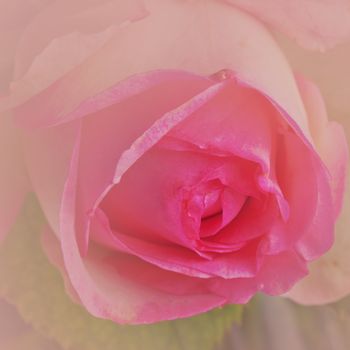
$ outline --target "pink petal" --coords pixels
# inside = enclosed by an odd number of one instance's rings
[[[114,320],[123,323],[148,323],[162,319],[183,317],[197,313],[198,303],[200,308],[214,308],[221,298],[214,296],[210,297],[204,283],[200,282],[196,279],[192,279],[183,275],[165,271],[131,256],[114,252],[112,256],[99,257],[94,256],[85,260],[87,265],[91,264],[90,270],[97,274],[96,288],[103,292],[104,287],[108,289],[105,293],[111,292],[110,288],[128,289],[121,292],[122,299],[114,300],[115,295],[105,299],[106,303],[110,302],[111,308],[105,314],[97,316],[109,318],[119,309],[130,310],[134,313],[133,307],[139,306],[137,319],[133,320],[120,318],[123,314],[118,314]],[[67,292],[75,302],[81,303],[79,297],[71,283],[65,267],[59,242],[52,231],[47,227],[42,237],[43,247],[50,260],[60,271],[64,279]],[[115,281],[115,286],[111,285],[106,286],[103,282],[107,274]],[[195,299],[200,298],[191,309],[187,306],[194,301],[187,302],[188,294]],[[165,306],[171,299],[179,309],[177,311]],[[131,305],[122,305],[129,301]],[[146,313],[147,308],[151,309]],[[144,271],[141,275],[140,270]]]
[[[319,257],[327,251],[333,243],[334,211],[330,190],[329,177],[327,172],[320,160],[315,156],[314,151],[307,146],[300,137],[293,132],[288,131],[283,134],[283,144],[278,145],[280,149],[278,162],[279,166],[277,172],[280,184],[285,197],[289,204],[290,210],[290,215],[287,221],[279,227],[279,222],[269,235],[272,239],[272,249],[282,249],[295,244],[298,251],[306,260],[312,260]]]
[[[71,283],[68,276],[64,263],[61,249],[60,242],[55,235],[55,234],[50,227],[45,227],[43,231],[41,236],[41,240],[42,246],[49,260],[60,272],[64,280],[65,288],[70,297],[77,303],[81,303],[79,297]]]
[[[222,92],[216,96],[202,109],[200,109],[191,115],[183,122],[172,129],[169,134],[170,136],[193,144],[203,150],[236,156],[258,163],[261,167],[262,172],[269,174],[270,170],[270,157],[271,149],[273,116],[276,112],[267,100],[256,91],[242,86],[239,82],[232,80]]]
[[[296,284],[292,290],[286,295],[295,301],[302,304],[311,305],[323,304],[337,301],[349,294],[350,288],[350,281],[349,277],[350,273],[349,251],[350,247],[349,237],[350,217],[350,196],[345,196],[344,213],[338,220],[336,227],[336,237],[334,245],[328,253],[316,261],[310,264],[310,273],[308,277]],[[348,180],[346,188],[350,188],[350,183]]]
[[[148,240],[117,232],[112,232],[108,225],[108,219],[100,211],[95,219],[91,228],[92,234],[92,239],[107,247],[120,252],[129,253],[138,257],[163,269],[198,278],[221,277],[226,279],[231,278],[242,278],[255,276],[257,267],[255,256],[256,252],[256,244],[251,244],[237,252],[216,255],[211,259],[204,259],[189,249],[176,245],[154,243]]]
[[[346,193],[343,214],[339,217],[336,229],[336,236],[335,243],[332,249],[329,253],[312,264],[310,270],[310,276],[302,281],[292,289],[288,296],[300,303],[309,304],[317,304],[335,301],[349,293],[350,285],[347,281],[350,270],[348,255],[348,234],[350,225],[349,218],[349,202],[350,196]],[[328,122],[326,113],[323,101],[317,88],[310,82],[299,77],[299,85],[310,119],[310,124],[311,130],[316,146],[328,168],[332,177],[333,200],[335,209],[335,215],[338,215],[341,209],[345,186],[347,179],[346,172],[348,165],[348,154],[346,141],[343,130],[339,125],[334,122]],[[350,184],[347,183],[348,190]]]
[[[14,62],[17,47],[23,32],[32,19],[36,16],[36,14],[48,5],[53,0],[29,0],[24,2],[23,0],[14,0],[10,2],[4,1],[0,1],[0,50],[1,54],[0,61],[0,96],[8,92],[9,84],[13,78]]]
[[[230,280],[216,279],[211,280],[210,287],[213,292],[226,298],[232,303],[247,303],[256,292],[261,291],[271,295],[278,295],[287,291],[299,280],[306,276],[308,272],[305,261],[298,256],[294,251],[288,251],[277,255],[264,257],[260,270],[257,276],[252,278],[239,278]]]
[[[27,106],[32,112],[32,116],[42,114],[41,107],[48,97],[50,102],[45,108],[46,114],[57,120],[57,115],[64,116],[76,109],[84,100],[133,75],[157,69],[182,69],[202,75],[210,75],[224,68],[238,72],[239,77],[271,97],[293,116],[306,135],[308,135],[306,115],[296,87],[293,75],[284,57],[270,35],[258,21],[238,10],[217,2],[194,2],[166,0],[162,1],[146,1],[151,15],[126,27],[102,48],[51,86],[50,92],[44,93],[33,100],[33,106]],[[66,103],[57,105],[63,96]],[[165,36],[162,28],[168,28]],[[18,90],[14,95],[23,94]],[[211,40],[202,40],[204,36]],[[44,72],[40,76],[46,76]],[[45,30],[44,26],[40,29]]]
[[[279,295],[287,291],[298,281],[307,275],[308,271],[306,263],[298,254],[292,251],[288,251],[272,256],[265,256],[261,269],[257,278],[257,283],[260,290],[270,295]]]
[[[70,113],[64,113],[64,106],[60,103],[58,104],[54,102],[56,83],[42,93],[34,97],[28,102],[15,109],[18,122],[23,126],[31,129],[41,127],[45,127],[57,125],[68,122],[75,119],[81,118],[87,115],[96,113],[133,96],[137,96],[150,89],[156,89],[163,84],[172,84],[172,81],[178,83],[197,80],[203,82],[203,88],[212,85],[210,81],[190,73],[175,71],[157,71],[159,70],[136,75],[115,84],[111,87],[92,97],[85,100],[74,110]],[[168,88],[170,94],[171,90]]]
[[[80,121],[79,121],[52,128],[40,129],[22,132],[22,143],[28,171],[32,186],[39,201],[42,209],[52,229],[58,237],[60,233],[59,224],[59,215],[65,181],[67,177],[73,150],[80,128]]]
[[[257,1],[253,0],[224,0],[250,13],[270,25],[273,29],[281,31],[297,41],[301,45],[310,49],[323,50],[334,46],[350,38],[350,0],[310,0],[312,1],[299,0],[295,1],[283,0],[278,1],[272,0]]]
[[[87,58],[95,53],[116,34],[120,33],[121,28],[147,15],[141,0],[130,0],[126,2],[122,0],[102,0],[98,2],[94,1],[75,0],[74,2],[65,0],[50,2],[29,24],[23,34],[17,48],[15,64],[15,78],[11,85],[11,94],[7,100],[7,105],[14,105],[22,102],[45,89],[51,84],[84,62]]]
[[[308,113],[310,128],[315,145],[319,154],[330,172],[332,178],[331,181],[333,196],[333,200],[335,208],[335,214],[338,216],[342,207],[342,203],[345,190],[345,184],[347,172],[349,156],[348,146],[344,132],[344,130],[341,125],[334,121],[328,122],[327,113],[324,101],[317,86],[311,82],[300,76],[297,77],[299,89]]]

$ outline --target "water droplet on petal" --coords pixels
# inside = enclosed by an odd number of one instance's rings
[[[227,80],[233,78],[234,76],[234,72],[232,70],[228,69],[224,69],[215,73],[211,76],[214,80],[221,81]]]

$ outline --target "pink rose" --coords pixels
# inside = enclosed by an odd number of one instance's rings
[[[151,0],[144,5],[131,1],[121,7],[120,1],[82,4],[55,3],[47,6],[26,31],[19,46],[15,69],[16,78],[10,84],[10,94],[2,100],[3,110],[12,108],[12,118],[3,119],[11,126],[12,121],[21,127],[21,142],[31,185],[40,202],[49,224],[43,239],[48,256],[63,272],[69,293],[94,315],[123,323],[146,323],[189,316],[229,303],[246,303],[258,290],[273,295],[283,294],[308,273],[308,264],[325,253],[332,246],[334,225],[341,208],[348,154],[343,130],[338,124],[328,121],[323,101],[315,85],[303,78],[295,75],[273,38],[260,22],[237,8],[219,1],[167,1]],[[4,190],[11,196],[11,179],[6,178]],[[312,39],[299,30],[307,45]],[[17,199],[11,211],[12,217],[20,203]],[[260,13],[254,8],[247,9],[255,15]],[[348,32],[342,26],[339,37]],[[322,12],[321,23],[329,18]],[[320,42],[331,45],[320,36]]]

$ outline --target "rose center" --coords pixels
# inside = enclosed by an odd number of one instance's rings
[[[190,231],[190,236],[200,240],[215,236],[223,228],[237,216],[243,205],[246,197],[237,193],[228,187],[222,184],[220,180],[212,180],[207,182],[199,184],[189,192],[186,200],[185,201],[186,215],[191,228]]]

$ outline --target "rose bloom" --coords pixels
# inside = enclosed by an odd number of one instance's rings
[[[305,46],[325,49],[346,37],[350,30],[335,14],[347,17],[349,12],[343,12],[342,2],[328,9],[329,3],[308,5],[315,16],[312,21],[302,16],[303,1],[296,2],[299,7],[286,11],[287,2],[266,2],[271,8],[269,15],[252,2],[150,0],[143,2],[101,1],[43,2],[35,17],[19,36],[13,69],[14,79],[3,84],[2,119],[3,149],[11,149],[11,155],[3,155],[6,168],[1,183],[3,216],[1,234],[5,234],[21,203],[21,196],[28,187],[35,192],[48,221],[43,237],[43,246],[49,258],[62,271],[69,294],[93,315],[122,323],[147,323],[188,316],[230,303],[246,303],[258,291],[273,295],[285,294],[298,281],[308,274],[308,264],[329,250],[334,240],[334,226],[342,206],[348,157],[345,136],[341,126],[328,120],[324,103],[317,87],[301,75],[295,74],[273,37],[259,19],[265,21],[291,35]],[[312,288],[290,295],[302,302]],[[349,289],[341,287],[334,292],[338,298]]]

